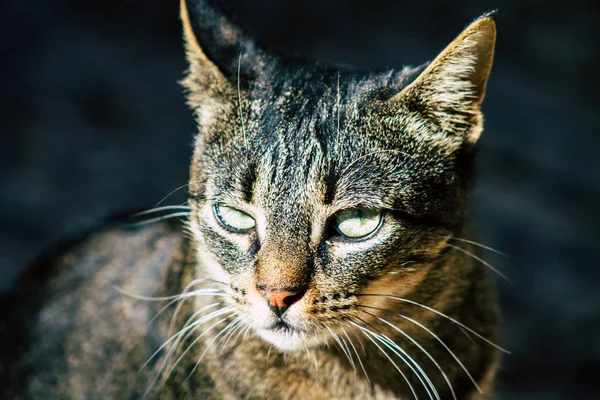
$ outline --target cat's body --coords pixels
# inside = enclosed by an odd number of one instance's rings
[[[138,398],[145,394],[163,399],[196,398],[476,398],[489,395],[498,357],[498,338],[499,318],[489,272],[472,254],[477,254],[465,207],[471,182],[474,146],[481,131],[480,105],[491,63],[495,33],[494,23],[487,15],[476,21],[427,68],[375,73],[337,69],[279,57],[262,50],[206,2],[181,2],[190,71],[184,83],[200,128],[191,169],[189,228],[164,224],[138,230],[112,229],[96,234],[54,258],[43,260],[39,274],[22,283],[7,301],[12,303],[10,317],[3,320],[2,398]],[[178,301],[155,317],[170,297],[161,302],[148,299],[179,295]]]

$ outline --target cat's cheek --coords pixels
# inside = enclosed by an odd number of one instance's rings
[[[214,280],[214,281],[223,282],[229,285],[231,280],[231,276],[225,270],[216,259],[213,254],[208,251],[201,249],[207,249],[206,245],[198,248],[200,249],[197,253],[197,261],[198,265],[197,272],[199,278],[206,278]]]

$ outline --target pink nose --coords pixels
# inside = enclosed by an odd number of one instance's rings
[[[280,318],[286,310],[293,304],[302,298],[306,291],[306,289],[287,290],[269,288],[264,285],[256,284],[258,291],[263,295],[272,311]]]

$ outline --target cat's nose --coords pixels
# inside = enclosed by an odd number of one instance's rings
[[[258,290],[265,298],[270,309],[280,318],[286,310],[293,304],[302,298],[306,292],[306,288],[284,289],[276,289],[270,288],[264,285],[257,284],[256,286]]]

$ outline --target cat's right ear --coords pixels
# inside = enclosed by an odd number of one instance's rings
[[[188,0],[180,0],[180,15],[183,26],[183,33],[187,60],[190,66],[190,75],[196,76],[195,83],[208,90],[212,89],[217,90],[227,85],[227,80],[216,64],[210,59],[200,45],[195,31],[198,31],[198,16],[194,15],[193,21],[188,10],[196,11],[195,2]],[[193,29],[196,25],[196,30]]]
[[[233,20],[233,13],[226,9],[229,3],[222,1],[217,5],[215,0],[180,0],[180,13],[183,26],[186,54],[189,65],[188,77],[182,83],[189,90],[188,99],[192,107],[201,112],[198,108],[203,102],[208,101],[212,98],[221,102],[228,98],[237,97],[239,88],[242,92],[253,79],[256,66],[261,64],[264,55],[260,47],[244,34],[242,30]]]

